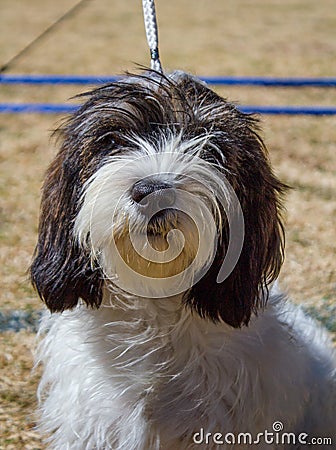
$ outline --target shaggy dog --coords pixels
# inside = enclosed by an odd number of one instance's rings
[[[181,72],[164,75],[151,71],[138,76],[129,76],[87,94],[87,100],[60,130],[61,149],[47,172],[43,190],[38,242],[31,272],[33,284],[52,313],[42,323],[41,332],[47,332],[39,348],[39,359],[45,367],[39,390],[41,404],[41,431],[46,434],[51,449],[62,450],[162,450],[254,448],[263,449],[306,449],[319,438],[320,448],[331,448],[330,441],[336,439],[335,398],[335,357],[327,335],[298,308],[291,305],[278,290],[275,282],[283,262],[284,238],[281,216],[283,194],[287,188],[273,175],[255,117],[243,113],[193,77]]]

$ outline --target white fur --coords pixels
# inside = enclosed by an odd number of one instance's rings
[[[206,136],[182,143],[180,137],[163,138],[155,143],[129,136],[134,150],[120,155],[114,155],[103,164],[85,185],[80,212],[75,223],[75,236],[94,261],[99,263],[106,277],[102,306],[96,311],[81,305],[72,311],[44,318],[40,334],[47,332],[40,345],[38,359],[45,367],[39,390],[42,418],[40,430],[49,436],[50,449],[59,450],[181,450],[247,448],[243,446],[220,445],[213,442],[196,444],[192,437],[202,429],[213,436],[217,433],[252,433],[255,439],[258,432],[273,432],[272,425],[278,421],[284,423],[284,432],[308,433],[310,437],[332,437],[335,443],[336,366],[335,357],[327,334],[299,309],[287,302],[273,286],[267,308],[252,318],[248,327],[235,329],[222,322],[215,324],[183,305],[182,293],[194,283],[211,263],[217,244],[217,230],[221,229],[221,208],[229,210],[233,195],[213,165],[196,157],[205,144],[210,145]],[[187,221],[179,223],[185,242],[181,252],[178,234],[169,239],[170,225],[149,242],[142,240],[146,233],[146,221],[131,198],[130,191],[134,183],[153,174],[170,183],[186,196],[192,194],[193,198],[183,206],[196,224],[199,240],[195,236],[195,228]],[[167,242],[179,255],[174,261],[167,256],[163,262],[169,268],[143,262],[128,240],[128,233],[135,233],[141,251],[147,251],[152,244],[162,254]],[[116,256],[118,250],[135,269],[148,271],[142,279],[126,270]],[[184,271],[199,249],[199,257],[191,270],[175,283],[174,270]],[[250,448],[269,449],[303,448],[262,443]],[[128,287],[126,295],[122,290],[123,286]]]
[[[42,430],[47,433],[53,432],[51,448],[59,450],[89,450],[96,449],[131,450],[232,448],[228,445],[193,445],[192,435],[202,428],[211,433],[227,433],[272,431],[272,425],[276,420],[284,423],[284,432],[307,433],[311,436],[325,436],[335,438],[335,411],[336,391],[335,357],[326,333],[298,308],[293,306],[276,293],[272,294],[267,309],[252,319],[249,327],[234,329],[223,323],[214,324],[183,308],[179,298],[150,300],[115,296],[106,291],[104,304],[97,312],[81,306],[74,311],[45,318],[41,330],[49,330],[40,347],[39,358],[46,365],[40,388],[40,395],[47,390],[48,394],[42,405],[43,419]],[[286,447],[257,445],[256,448],[280,449]]]
[[[112,156],[88,181],[85,186],[81,208],[75,222],[75,233],[82,246],[89,249],[92,259],[98,261],[106,277],[128,292],[147,297],[166,297],[184,292],[200,279],[212,263],[217,245],[218,234],[216,230],[221,230],[221,222],[220,205],[228,211],[234,194],[214,166],[198,157],[204,145],[209,143],[209,135],[182,142],[180,136],[171,135],[169,139],[163,134],[161,140],[151,143],[139,138],[129,137],[130,142],[137,145],[138,149],[124,154]],[[195,225],[190,221],[180,222],[178,231],[182,234],[182,242],[179,234],[173,234],[177,230],[166,229],[167,236],[162,237],[164,233],[158,234],[154,241],[157,247],[166,245],[168,240],[170,253],[165,252],[160,247],[156,258],[150,257],[153,252],[153,243],[147,240],[147,222],[145,217],[140,214],[138,206],[131,199],[130,192],[133,185],[138,181],[153,176],[160,177],[160,181],[170,182],[177,193],[176,209],[185,213],[192,219]],[[165,264],[155,264],[159,261]]]

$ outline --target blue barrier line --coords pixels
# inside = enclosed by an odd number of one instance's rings
[[[52,113],[50,114],[58,113],[62,114],[71,113],[75,112],[79,107],[76,105],[59,104],[37,103],[0,103],[0,113]]]
[[[42,310],[0,310],[0,333],[9,331],[14,332],[18,332],[24,330],[31,332],[37,332],[38,330],[40,321],[43,313]]]
[[[243,85],[273,87],[336,87],[336,78],[301,78],[257,77],[200,77],[205,83],[212,85]]]
[[[269,115],[304,115],[325,116],[336,115],[336,107],[318,106],[262,106],[258,105],[252,106],[247,105],[238,107],[242,112],[249,113],[253,113]]]
[[[318,106],[272,106],[250,105],[242,105],[238,107],[242,112],[249,113],[256,113],[268,115],[315,115],[317,116],[336,115],[336,107]],[[66,114],[75,112],[79,107],[79,105],[56,104],[40,103],[0,103],[0,113],[35,113]]]
[[[41,321],[41,319],[46,310],[41,310],[0,310],[0,333],[7,332],[18,332],[22,330],[25,330],[29,332],[37,332]],[[320,307],[313,307],[303,306],[303,308],[307,314],[317,320],[332,333],[336,333],[336,305],[321,303],[324,305]]]
[[[314,78],[291,78],[269,77],[198,77],[203,81],[211,85],[248,85],[259,86],[282,87],[336,87],[336,77]],[[61,75],[0,75],[0,84],[78,84],[76,85],[85,84],[94,85],[114,82],[121,78],[116,76],[83,76]]]
[[[111,83],[117,81],[121,77],[111,76],[103,76],[99,77],[95,76],[84,76],[50,75],[0,75],[0,84],[31,84],[46,85],[55,84],[57,85],[62,84],[75,85],[100,84]]]

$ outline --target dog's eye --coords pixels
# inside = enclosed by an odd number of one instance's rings
[[[110,130],[106,132],[101,133],[98,129],[97,131],[91,138],[91,152],[92,156],[96,155],[100,157],[110,156],[115,155],[119,153],[127,146],[127,142],[125,138],[121,137],[121,131]]]
[[[103,134],[99,134],[97,133],[96,137],[95,135],[96,139],[95,140],[98,145],[99,143],[99,147],[103,147],[102,148],[107,146],[110,147],[114,147],[116,143],[115,137],[114,136],[112,132],[108,132]]]
[[[213,149],[205,147],[201,150],[201,151],[199,155],[200,158],[212,164],[218,164],[219,161],[218,152]]]

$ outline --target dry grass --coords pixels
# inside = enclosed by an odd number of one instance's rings
[[[336,12],[333,0],[226,0],[157,0],[162,61],[168,69],[180,68],[201,75],[334,76],[336,67],[334,31],[336,27]],[[281,280],[295,300],[324,312],[335,304],[336,280],[334,264],[335,246],[334,224],[336,205],[335,149],[336,135],[335,117],[262,117],[264,134],[276,172],[286,182],[294,187],[287,200],[287,252]],[[35,115],[1,116],[1,184],[0,233],[1,302],[2,308],[39,308],[40,304],[27,280],[26,273],[35,243],[40,186],[44,171],[55,151],[49,140],[49,131],[55,127],[59,117]],[[78,15],[64,22],[11,68],[11,73],[112,74],[135,69],[134,62],[148,64],[148,52],[145,41],[139,2],[112,0],[94,0],[86,3]],[[42,448],[32,429],[35,385],[36,378],[30,378],[32,336],[26,333],[2,335],[0,364],[2,401],[0,449],[21,449]],[[67,9],[76,2],[67,0],[30,0],[2,0],[0,24],[0,64],[5,62]],[[331,89],[276,89],[231,87],[219,90],[222,94],[243,104],[336,104],[336,92]],[[0,86],[0,101],[63,101],[80,91],[78,87]]]
[[[37,433],[34,429],[35,425],[35,415],[34,411],[36,407],[35,392],[38,375],[38,370],[33,376],[31,372],[32,362],[32,352],[35,337],[25,332],[18,333],[3,333],[0,337],[1,348],[0,361],[1,372],[0,373],[0,428],[1,432],[0,441],[0,448],[6,450],[14,450],[23,449],[27,450],[42,449],[42,445],[39,437]]]

